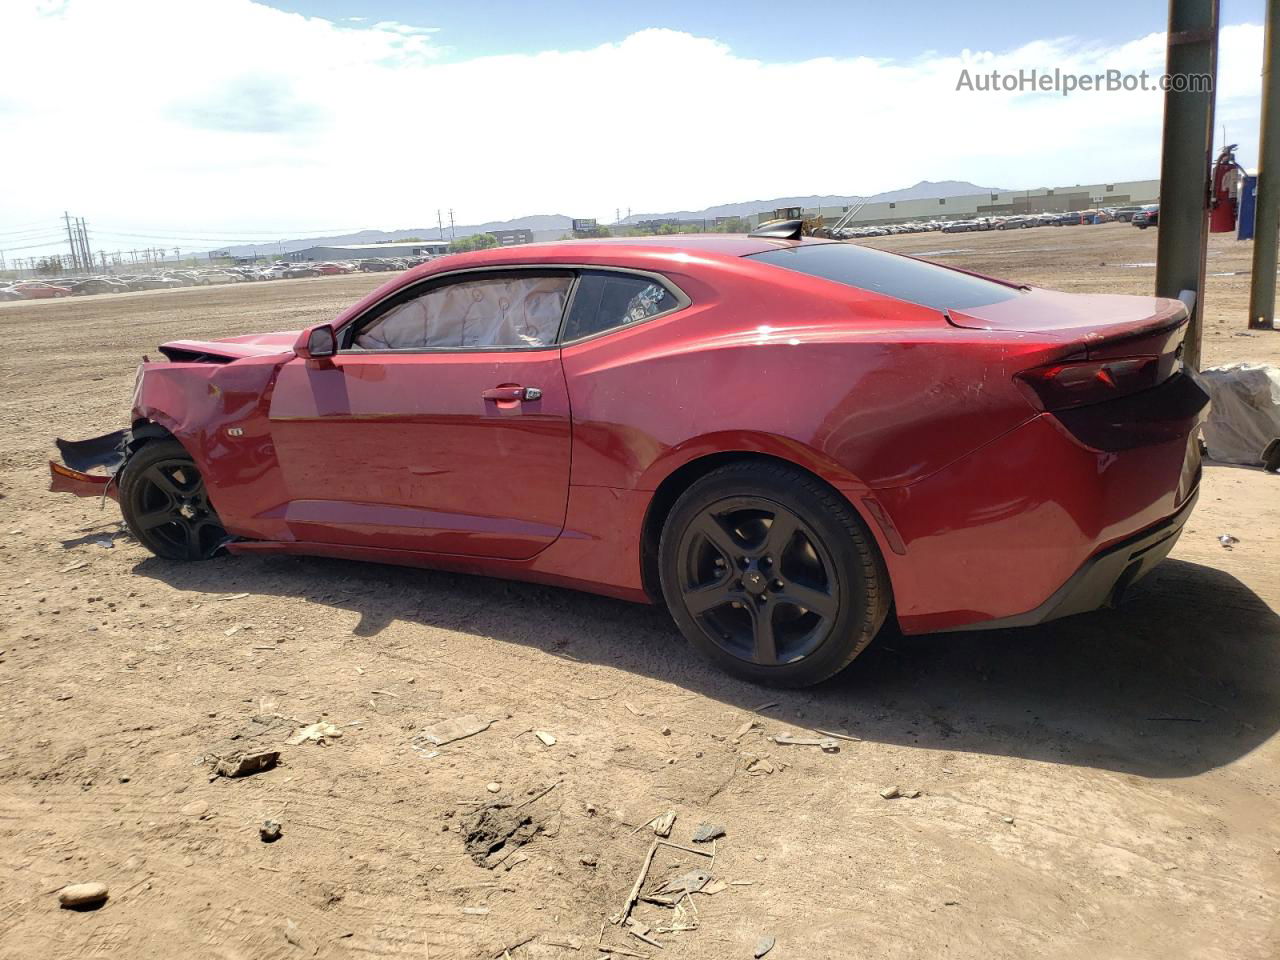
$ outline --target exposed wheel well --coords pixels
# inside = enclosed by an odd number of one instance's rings
[[[131,451],[135,451],[145,443],[155,440],[173,440],[177,439],[168,429],[153,421],[142,419],[133,423],[131,430],[130,447]]]
[[[646,593],[652,601],[659,604],[663,602],[659,576],[659,542],[665,521],[676,501],[697,480],[714,470],[729,463],[751,461],[784,465],[806,473],[848,503],[857,517],[861,518],[861,512],[842,493],[822,477],[803,466],[787,459],[757,452],[738,451],[712,454],[690,461],[665,478],[655,491],[645,516],[640,543],[642,583]],[[868,541],[874,550],[879,548],[872,531],[868,530]]]

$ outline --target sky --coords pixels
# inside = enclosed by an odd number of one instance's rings
[[[432,225],[440,208],[466,224],[547,212],[612,221],[616,211],[657,212],[790,195],[875,193],[924,180],[961,180],[1013,189],[1156,177],[1164,96],[1159,91],[989,92],[961,87],[961,76],[1015,71],[1162,73],[1167,6],[1146,0],[1071,3],[905,0],[894,3],[555,0],[452,3],[370,0],[0,0],[0,250],[8,259],[58,251],[63,210],[85,218],[96,248],[181,247],[189,250],[372,228],[391,230]],[[1249,166],[1256,162],[1263,0],[1223,0],[1216,122]]]

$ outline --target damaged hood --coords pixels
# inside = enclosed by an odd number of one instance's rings
[[[246,335],[216,340],[177,340],[161,344],[158,349],[171,361],[227,362],[245,358],[290,353],[300,331],[286,331],[269,333]]]

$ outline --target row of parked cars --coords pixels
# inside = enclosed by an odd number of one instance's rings
[[[18,281],[5,286],[0,283],[0,301],[44,299],[145,290],[175,288],[347,274],[355,272],[399,272],[424,262],[428,258],[371,258],[357,261],[308,262],[304,263],[279,261],[266,266],[239,266],[205,269],[176,269],[147,274],[128,274]]]
[[[895,224],[842,228],[833,235],[840,240],[935,231],[945,233],[953,233],[1017,229],[1045,226],[1064,226],[1131,221],[1140,227],[1155,225],[1158,212],[1158,204],[1136,206],[1108,207],[1075,211],[1025,215],[1014,215],[943,221],[914,221]]]

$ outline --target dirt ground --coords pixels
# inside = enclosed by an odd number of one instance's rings
[[[662,611],[561,590],[437,573],[313,559],[224,558],[185,567],[155,560],[120,530],[116,508],[45,492],[52,436],[85,437],[124,425],[138,356],[166,339],[294,328],[326,318],[384,278],[355,276],[0,306],[4,394],[0,433],[0,957],[263,960],[310,957],[557,958],[627,957],[750,958],[760,937],[776,937],[772,958],[1277,958],[1280,950],[1280,478],[1240,467],[1208,466],[1199,507],[1174,555],[1125,607],[1027,630],[879,639],[846,674],[814,690],[778,693],[728,679],[694,658]],[[1156,232],[1115,226],[886,238],[875,244],[1069,291],[1149,292]],[[678,814],[671,840],[686,847],[700,822],[723,825],[712,859],[663,846],[650,873],[655,881],[700,868],[723,882],[669,910],[643,902],[635,911],[661,949],[606,923],[624,904],[654,835],[646,822],[670,809]],[[1213,240],[1205,361],[1280,360],[1280,333],[1243,336],[1249,245]],[[266,747],[282,751],[278,767],[250,777],[211,779],[207,757]],[[425,726],[471,713],[492,722],[485,732],[435,748],[419,736]],[[106,882],[111,898],[97,911],[59,910],[56,893],[65,883]],[[765,739],[817,729],[847,733],[837,754]],[[327,745],[284,743],[297,726],[324,719],[340,729]],[[268,817],[282,823],[282,838],[265,844],[258,828]],[[887,800],[878,793],[892,784],[921,796]]]

